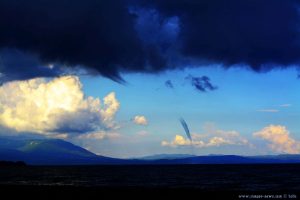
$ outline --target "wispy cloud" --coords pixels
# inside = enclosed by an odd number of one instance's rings
[[[151,134],[147,131],[143,130],[138,132],[135,134],[139,137],[145,137],[150,135]]]
[[[282,104],[278,106],[281,107],[286,107],[284,108],[288,107],[291,107],[293,105],[289,104]]]
[[[111,139],[115,139],[121,137],[121,134],[114,132],[110,132],[101,131],[97,132],[91,133],[79,135],[78,138],[79,139],[87,139],[96,140]]]
[[[273,113],[281,112],[279,111],[281,110],[276,108],[287,108],[292,106],[292,104],[282,104],[275,106],[270,106],[274,108],[262,109],[257,110],[257,112]]]
[[[276,109],[260,109],[262,110],[257,110],[257,112],[261,112],[272,113],[276,113],[280,111]]]

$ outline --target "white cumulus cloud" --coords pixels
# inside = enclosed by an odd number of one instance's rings
[[[191,145],[191,141],[190,141],[182,136],[180,135],[176,135],[172,141],[168,142],[166,141],[162,141],[162,146],[169,146],[173,147],[182,146]]]
[[[162,141],[161,144],[162,146],[177,147],[184,146],[188,146],[192,145],[199,148],[212,147],[217,147],[225,145],[245,145],[252,146],[248,141],[248,140],[243,137],[236,131],[227,131],[215,129],[214,127],[210,127],[209,130],[206,130],[206,133],[200,134],[195,133],[191,134],[192,136],[193,141],[192,142],[183,136],[179,134],[178,134],[170,141]]]
[[[283,153],[295,154],[300,153],[300,142],[290,137],[290,133],[289,132],[285,126],[277,125],[270,125],[253,134],[256,137],[261,138],[269,142],[268,147],[272,150],[276,152]]]
[[[104,97],[103,102],[98,98],[90,97],[92,96],[85,97],[79,78],[75,76],[64,76],[50,80],[39,78],[33,79],[26,81],[16,81],[3,84],[0,88],[0,125],[14,130],[18,132],[30,132],[42,134],[83,133],[112,128],[114,125],[113,119],[120,106],[120,105],[113,92]]]
[[[229,144],[235,144],[234,142],[228,139],[225,139],[221,137],[213,137],[213,139],[212,137],[206,145],[207,146],[219,146]]]
[[[147,125],[148,123],[148,121],[145,116],[140,115],[138,115],[136,116],[131,120],[136,124],[139,125]]]
[[[188,146],[192,145],[199,148],[209,147],[227,145],[231,144],[235,144],[234,142],[227,139],[225,139],[221,137],[214,137],[210,138],[205,141],[201,140],[193,140],[192,142],[181,135],[176,135],[173,140],[169,142],[167,141],[162,141],[161,145],[163,146],[176,147],[184,146]]]

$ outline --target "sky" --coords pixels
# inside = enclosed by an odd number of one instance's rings
[[[293,0],[242,1],[234,0],[227,1],[219,0],[183,1],[115,0],[107,2],[93,0],[59,1],[28,1],[0,0],[0,26],[4,28],[0,35],[0,135],[19,137],[26,135],[49,138],[59,138],[73,143],[100,155],[123,158],[128,158],[167,153],[204,155],[211,154],[259,155],[268,154],[300,154],[300,128],[298,124],[300,117],[300,71],[299,14],[300,2]],[[185,120],[191,133],[191,141],[187,136],[179,120],[181,117]]]
[[[278,126],[284,126],[290,132],[290,136],[296,140],[300,139],[300,132],[298,122],[300,117],[299,106],[300,95],[297,91],[300,85],[296,69],[282,70],[276,70],[264,74],[260,74],[242,69],[235,69],[225,70],[221,68],[214,69],[208,68],[169,71],[158,76],[137,74],[125,75],[125,79],[131,81],[125,86],[104,78],[80,77],[86,95],[97,97],[104,96],[113,90],[120,102],[120,109],[116,115],[116,120],[121,123],[120,134],[126,138],[127,142],[122,139],[113,141],[102,141],[103,145],[108,146],[110,142],[118,146],[112,151],[121,156],[126,153],[129,157],[134,155],[139,156],[150,154],[167,153],[192,153],[201,155],[212,154],[233,154],[250,155],[279,153],[267,147],[266,142],[252,135],[271,125]],[[227,132],[234,131],[240,134],[244,139],[248,140],[251,145],[223,145],[212,147],[195,147],[191,150],[189,145],[179,145],[175,147],[161,146],[162,141],[172,141],[176,135],[180,135],[187,139],[184,130],[179,121],[180,116],[186,120],[192,134],[207,134],[209,129],[215,129],[211,132],[223,131]],[[191,74],[198,76],[209,75],[214,85],[219,86],[217,90],[206,92],[198,91],[185,77]],[[147,125],[136,125],[129,120],[138,115],[146,116]],[[103,146],[95,143],[89,148],[94,148],[101,152]],[[173,85],[172,89],[165,84],[169,79]],[[103,90],[98,90],[104,86]],[[212,134],[211,138],[217,133]],[[93,87],[96,83],[97,87]]]

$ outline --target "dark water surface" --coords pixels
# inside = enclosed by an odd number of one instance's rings
[[[124,188],[192,188],[207,191],[214,191],[218,190],[227,191],[300,191],[300,165],[294,164],[282,164],[278,165],[146,165],[124,166],[45,166],[11,167],[0,168],[0,186],[8,185],[23,186],[66,186]]]

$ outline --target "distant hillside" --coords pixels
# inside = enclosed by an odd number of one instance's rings
[[[154,160],[169,159],[177,159],[184,158],[195,157],[195,155],[187,154],[157,154],[155,155],[146,156],[142,157],[141,157],[137,159],[144,160]]]
[[[13,162],[11,161],[0,161],[0,167],[22,167],[26,166],[26,163],[22,161]]]
[[[207,156],[198,156],[187,158],[171,159],[153,160],[152,163],[157,164],[260,164],[291,163],[300,163],[300,155],[293,155],[285,156],[281,155],[271,156],[248,156],[226,155],[209,155]]]
[[[57,139],[31,139],[9,138],[0,137],[0,160],[5,161],[10,161],[14,162],[19,161],[23,161],[30,165],[81,165],[124,164],[128,165],[132,164],[137,165],[147,164],[154,165],[163,165],[168,164],[172,165],[181,164],[261,164],[284,163],[300,163],[300,155],[276,155],[254,156],[221,155],[216,155],[198,156],[186,154],[161,154],[143,157],[138,159],[119,159],[102,156],[97,155],[69,142]]]
[[[0,138],[0,160],[15,161],[19,161],[21,160],[29,164],[40,165],[63,165],[102,164],[120,162],[122,162],[122,160],[97,155],[71,143],[62,140],[56,139],[24,139],[26,140],[7,138]]]

